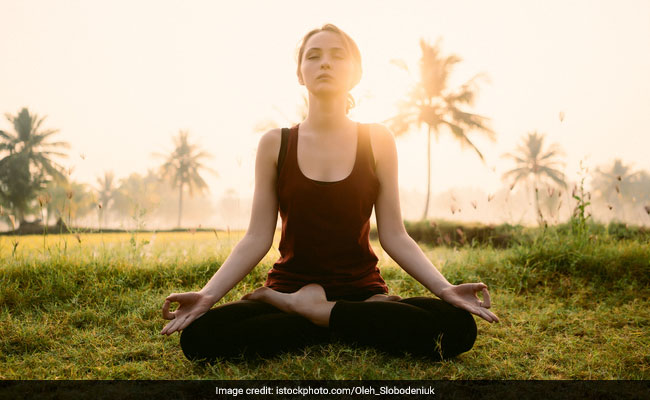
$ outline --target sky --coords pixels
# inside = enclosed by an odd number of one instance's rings
[[[469,148],[462,149],[446,130],[432,146],[432,193],[457,188],[478,188],[490,193],[505,185],[499,177],[514,165],[501,155],[513,151],[529,131],[545,133],[547,144],[556,143],[566,152],[564,171],[570,179],[577,180],[580,160],[591,169],[622,159],[636,169],[650,170],[650,74],[650,1],[402,1],[236,1],[16,1],[0,0],[0,112],[16,114],[22,107],[47,118],[43,128],[60,129],[54,139],[70,142],[69,159],[57,159],[62,165],[73,168],[72,179],[92,184],[107,170],[114,170],[117,179],[158,167],[162,161],[150,154],[172,152],[172,138],[181,130],[190,130],[190,139],[215,157],[207,162],[220,176],[204,175],[215,200],[230,188],[244,198],[253,194],[255,153],[261,133],[258,128],[269,120],[282,127],[296,121],[305,88],[297,83],[295,54],[303,34],[326,23],[334,23],[354,38],[362,54],[363,77],[352,93],[358,104],[349,117],[362,122],[379,122],[395,114],[397,104],[417,76],[420,38],[433,43],[440,38],[443,55],[457,54],[462,60],[451,73],[450,86],[455,88],[481,72],[490,78],[481,82],[474,106],[465,110],[488,117],[498,140],[493,143],[477,132],[468,133],[485,156],[485,163]],[[424,128],[397,138],[400,187],[408,191],[426,191],[426,137]],[[412,76],[390,63],[399,58],[409,66]],[[0,129],[12,130],[4,116],[0,121]]]

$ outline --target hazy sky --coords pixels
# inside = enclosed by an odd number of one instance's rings
[[[91,184],[106,170],[113,169],[119,179],[161,164],[151,153],[172,151],[172,137],[182,129],[190,130],[190,138],[216,157],[208,163],[220,173],[219,179],[205,175],[215,197],[233,187],[243,196],[253,195],[254,157],[259,138],[255,126],[270,119],[283,126],[295,120],[304,88],[296,82],[295,51],[304,33],[329,21],[349,33],[361,49],[364,73],[360,84],[352,92],[359,103],[350,118],[364,122],[380,121],[391,116],[411,80],[407,74],[389,62],[394,58],[403,59],[416,74],[420,37],[433,42],[441,36],[443,54],[455,53],[463,59],[451,76],[452,88],[483,71],[491,81],[481,83],[476,105],[468,111],[490,117],[498,138],[495,144],[474,133],[469,134],[487,158],[488,169],[471,149],[464,150],[443,130],[440,142],[433,145],[432,189],[435,193],[452,187],[479,187],[489,192],[501,186],[499,176],[513,165],[500,155],[513,150],[526,133],[536,129],[566,150],[566,175],[575,180],[581,158],[591,167],[622,158],[636,169],[650,169],[650,77],[650,1],[335,1],[319,2],[297,1],[17,1],[0,0],[0,112],[16,114],[23,105],[39,115],[47,115],[45,127],[61,129],[55,139],[71,142],[70,157],[60,161],[64,166],[74,166],[73,179]],[[422,130],[398,139],[400,185],[407,190],[426,188],[426,138]],[[2,117],[0,129],[11,129],[9,122]],[[567,115],[562,123],[557,116],[561,110]]]

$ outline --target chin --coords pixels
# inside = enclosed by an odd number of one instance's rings
[[[332,97],[341,96],[345,97],[347,92],[336,88],[317,87],[309,90],[313,95],[314,95],[318,97]]]

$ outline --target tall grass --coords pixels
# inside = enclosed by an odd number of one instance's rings
[[[475,316],[480,333],[473,349],[452,360],[433,363],[411,356],[395,357],[370,349],[333,344],[309,347],[298,353],[286,354],[267,360],[226,361],[210,365],[193,364],[184,358],[176,335],[161,337],[158,332],[167,321],[161,318],[162,301],[169,293],[200,289],[221,265],[243,233],[221,238],[211,232],[139,234],[138,240],[147,242],[134,251],[127,234],[81,234],[79,241],[72,235],[47,236],[45,254],[41,236],[23,236],[17,254],[12,255],[11,237],[0,239],[0,379],[66,378],[73,379],[180,379],[341,379],[483,379],[648,379],[650,310],[649,304],[650,248],[642,239],[618,239],[604,228],[588,223],[586,231],[578,236],[569,226],[541,229],[527,241],[502,249],[487,244],[452,248],[420,244],[426,255],[452,283],[483,281],[489,286],[493,302],[492,311],[500,317],[500,324],[489,324]],[[392,291],[407,297],[432,294],[405,273],[372,241],[382,273]],[[278,257],[276,235],[275,245],[260,264],[218,304],[236,300],[264,282],[266,272]],[[65,251],[61,241],[71,242]]]

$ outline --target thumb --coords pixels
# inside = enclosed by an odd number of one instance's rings
[[[177,301],[182,298],[181,294],[175,293],[173,293],[166,297],[166,301],[167,300],[172,302]]]

